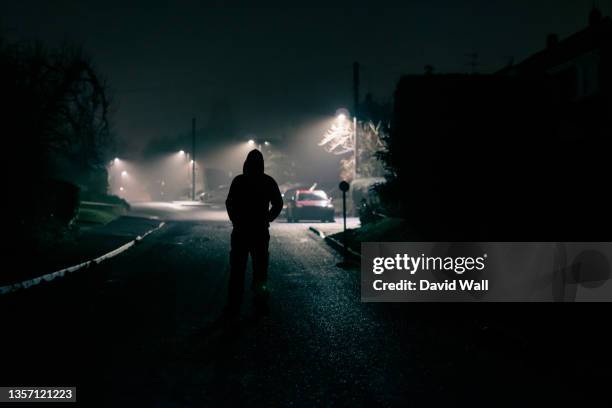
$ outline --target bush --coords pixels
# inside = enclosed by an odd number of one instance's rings
[[[9,204],[9,210],[11,215],[8,220],[8,231],[14,242],[18,247],[22,244],[31,245],[35,247],[49,247],[58,243],[68,237],[72,223],[78,214],[79,200],[79,188],[73,184],[63,181],[51,179],[45,179],[29,185],[21,184],[19,189],[15,191],[15,196]]]
[[[374,211],[373,207],[369,204],[364,197],[361,201],[359,208],[359,218],[362,225],[369,224],[381,220],[383,217],[378,213]]]
[[[64,181],[56,180],[51,180],[46,183],[42,198],[43,208],[46,208],[48,217],[53,218],[61,224],[67,226],[73,221],[77,214],[79,205],[79,188],[73,184]]]
[[[376,186],[384,181],[384,178],[380,177],[368,177],[364,178],[358,178],[351,183],[350,197],[353,203],[355,203],[355,212],[361,217],[362,211],[370,211],[376,213],[382,212],[381,204],[376,190]],[[365,201],[368,210],[362,208]]]

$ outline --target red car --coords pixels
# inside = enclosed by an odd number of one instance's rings
[[[297,222],[301,220],[319,220],[323,222],[335,222],[334,214],[334,207],[331,200],[323,190],[294,190],[285,195],[287,199],[287,205],[286,214],[288,222]]]

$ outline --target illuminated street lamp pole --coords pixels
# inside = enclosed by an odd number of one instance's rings
[[[353,122],[354,136],[354,166],[353,181],[357,179],[358,159],[358,155],[357,118],[359,114],[359,97],[360,75],[360,65],[356,60],[353,64],[353,94],[354,104],[353,108],[354,112]]]
[[[196,152],[195,154],[196,144],[195,134],[196,120],[194,116],[192,119],[192,175],[192,200],[195,201],[196,177],[195,166]]]
[[[124,190],[122,186],[123,182],[122,178],[125,178],[127,175],[127,171],[119,171],[119,165],[121,164],[121,160],[116,156],[110,163],[110,168],[108,172],[108,181],[111,191],[115,191],[116,187],[116,183],[119,183],[120,187],[120,191],[123,192]]]
[[[355,181],[357,177],[358,157],[358,147],[357,126],[357,118],[355,115],[353,118],[353,135],[354,139],[353,143],[354,157],[353,181]]]
[[[186,176],[187,176],[185,180],[188,191],[191,189],[191,173],[190,169],[191,165],[190,157],[190,153],[183,150],[180,150],[178,153],[180,157],[184,158],[187,165],[186,168]],[[189,194],[189,192],[187,197],[188,199]]]

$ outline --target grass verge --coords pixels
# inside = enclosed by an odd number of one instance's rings
[[[96,202],[81,202],[76,220],[77,225],[85,226],[95,224],[106,224],[126,213],[126,209],[122,206]]]

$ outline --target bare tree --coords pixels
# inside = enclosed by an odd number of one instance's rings
[[[103,169],[112,143],[109,121],[110,103],[106,81],[98,74],[89,58],[80,48],[67,46],[50,50],[40,43],[7,43],[0,40],[0,55],[1,65],[0,80],[4,91],[1,97],[4,106],[10,106],[8,118],[1,125],[14,135],[20,135],[11,141],[20,152],[28,152],[32,159],[31,167],[38,168],[34,177],[56,176],[50,163],[60,161],[69,162],[80,176]]]
[[[354,146],[354,127],[351,121],[343,117],[335,120],[318,145],[324,147],[327,151],[336,155],[341,155],[346,153],[353,152]]]
[[[108,87],[84,52],[78,47],[64,47],[49,49],[39,42],[9,42],[0,37],[0,102],[2,106],[0,122],[3,145],[6,182],[5,189],[12,196],[8,202],[12,216],[10,230],[24,239],[38,237],[46,242],[56,241],[55,233],[67,227],[76,215],[80,199],[85,194],[92,196],[105,195],[107,190],[107,174],[105,165],[109,159],[112,142],[109,120],[111,103],[108,96]]]
[[[383,166],[378,159],[378,153],[384,150],[384,145],[381,140],[384,136],[384,132],[380,123],[376,125],[371,121],[367,121],[364,123],[357,123],[357,129],[355,129],[355,124],[345,118],[338,118],[326,132],[323,138],[319,143],[325,150],[335,155],[343,155],[349,153],[354,153],[355,145],[355,138],[358,137],[357,144],[358,174],[363,177],[371,177],[382,176],[384,172]],[[345,180],[349,180],[353,178],[355,163],[355,154],[340,160],[340,177]],[[355,137],[355,130],[358,132]]]
[[[358,148],[359,150],[359,167],[358,172],[361,177],[380,177],[384,176],[384,167],[382,163],[378,158],[378,154],[384,151],[385,147],[383,143],[385,132],[380,122],[375,125],[370,121],[366,121],[358,132],[359,138]]]

